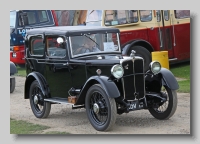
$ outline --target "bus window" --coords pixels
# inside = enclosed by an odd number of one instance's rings
[[[121,25],[125,24],[134,23],[138,22],[138,16],[137,11],[129,10],[106,10],[105,15],[105,24],[106,26],[113,25]]]
[[[174,11],[175,15],[175,18],[179,19],[188,18],[190,17],[190,10],[176,10]]]
[[[49,20],[48,19],[47,14],[45,10],[38,10],[39,21],[41,22],[45,22]]]
[[[169,14],[168,10],[164,10],[164,17],[165,21],[168,21],[169,19]]]
[[[140,18],[141,22],[147,22],[152,20],[152,10],[140,10]]]

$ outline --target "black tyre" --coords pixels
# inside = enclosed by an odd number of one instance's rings
[[[10,78],[10,93],[14,93],[13,92],[15,88],[15,78]]]
[[[149,65],[152,60],[151,55],[151,53],[145,48],[141,46],[136,46],[132,47],[128,54],[129,56],[131,54],[131,50],[135,50],[136,52],[136,54],[134,55],[142,57],[144,60],[144,72],[145,72],[149,69]]]
[[[44,102],[44,97],[41,90],[39,85],[37,81],[35,81],[37,80],[33,81],[30,87],[29,97],[30,101],[30,103],[32,111],[37,118],[44,118],[48,117],[49,114],[51,109],[51,104],[48,102]]]
[[[107,131],[111,129],[115,123],[116,119],[116,116],[117,112],[115,99],[113,98],[108,97],[106,93],[99,84],[94,84],[96,85],[91,86],[88,91],[86,95],[85,104],[87,115],[88,118],[91,124],[96,130],[101,131]]]
[[[163,104],[156,108],[155,107],[149,108],[149,112],[156,118],[161,120],[168,119],[175,113],[177,106],[177,102],[178,102],[177,98],[177,94],[175,90],[171,90],[171,89],[165,86],[166,87],[162,87],[162,92],[164,97],[167,98],[167,101],[163,103]]]

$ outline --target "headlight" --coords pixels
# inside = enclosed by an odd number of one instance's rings
[[[115,65],[111,68],[111,72],[114,77],[118,79],[122,77],[124,73],[124,71],[121,65]]]
[[[13,51],[12,57],[16,58],[14,57],[16,57],[16,53],[14,52]]]
[[[150,64],[150,70],[155,74],[159,73],[161,69],[161,64],[157,61],[152,61]]]

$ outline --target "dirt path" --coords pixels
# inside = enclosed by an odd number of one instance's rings
[[[85,109],[80,109],[72,110],[70,105],[64,105],[58,104],[52,105],[50,114],[48,118],[44,119],[39,119],[34,116],[30,107],[29,99],[23,99],[25,77],[16,76],[16,87],[14,92],[10,96],[10,117],[19,120],[25,120],[32,123],[45,125],[52,127],[46,131],[55,131],[68,132],[74,134],[190,134],[190,94],[186,93],[178,93],[178,106],[176,111],[174,115],[168,120],[158,120],[153,117],[147,110],[142,110],[131,112],[127,114],[117,115],[116,123],[112,131],[106,132],[100,132],[95,130],[90,123],[87,117]]]

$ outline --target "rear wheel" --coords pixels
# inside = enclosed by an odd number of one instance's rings
[[[164,87],[163,85],[162,90],[163,96],[168,100],[161,105],[156,107],[149,108],[149,112],[156,118],[161,120],[165,119],[169,119],[175,112],[177,107],[177,94],[175,90],[172,90],[166,86]]]
[[[33,81],[30,87],[29,97],[30,101],[30,103],[32,111],[37,118],[44,118],[48,117],[49,113],[50,113],[51,105],[49,102],[45,102],[44,99],[44,97],[41,90],[39,85],[36,79],[35,81]]]
[[[99,84],[94,84],[96,85],[91,86],[88,91],[86,95],[85,104],[87,115],[89,120],[91,124],[96,130],[101,131],[107,131],[111,129],[115,123],[116,117],[117,112],[115,99],[113,98],[108,97],[106,93],[101,87]]]
[[[145,48],[141,46],[133,46],[129,52],[128,55],[132,54],[131,53],[131,50],[135,50],[136,52],[136,54],[134,55],[142,57],[144,60],[144,72],[145,72],[149,69],[149,65],[152,60],[151,55],[151,53]]]

